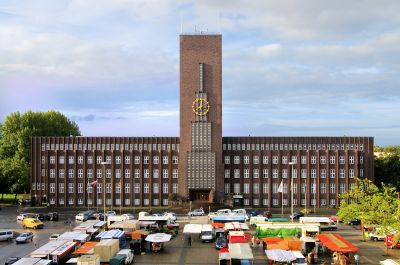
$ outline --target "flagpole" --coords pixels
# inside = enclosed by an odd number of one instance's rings
[[[282,218],[283,216],[283,190],[281,193],[281,208],[282,206],[281,212]]]

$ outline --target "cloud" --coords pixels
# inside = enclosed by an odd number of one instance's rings
[[[277,55],[281,50],[281,45],[279,44],[267,44],[269,45],[265,45],[257,47],[256,50],[257,55],[264,57],[269,57]]]

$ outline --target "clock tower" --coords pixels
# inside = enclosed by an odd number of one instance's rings
[[[222,36],[218,34],[189,34],[180,36],[180,116],[179,185],[179,195],[192,201],[220,202],[224,194],[222,165],[222,59],[221,46]]]

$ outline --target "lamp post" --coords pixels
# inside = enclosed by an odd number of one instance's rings
[[[103,173],[102,171],[103,183],[103,207],[104,221],[106,221],[106,214],[105,216],[106,210],[106,183],[105,179],[106,177],[105,170],[106,170],[105,166],[111,163],[107,162],[101,162],[103,169],[102,167]]]
[[[293,218],[293,196],[294,198],[293,191],[293,167],[296,163],[292,161],[288,163],[290,164],[288,165],[291,165],[291,189],[290,187],[291,191],[291,215]]]

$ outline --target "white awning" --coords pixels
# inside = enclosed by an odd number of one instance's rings
[[[275,249],[273,250],[265,250],[265,252],[269,260],[271,260],[279,262],[290,262],[296,260],[296,258],[292,252],[293,251],[286,251],[279,249]]]
[[[202,226],[204,225],[201,224],[186,224],[184,227],[183,233],[186,234],[200,234],[202,230]]]
[[[146,237],[145,240],[151,242],[159,243],[166,242],[170,241],[170,240],[172,236],[168,234],[162,233],[158,233],[154,234],[151,234]]]
[[[248,243],[234,243],[228,245],[229,251],[232,260],[233,259],[248,259],[252,260],[254,258],[252,252],[252,251]]]

